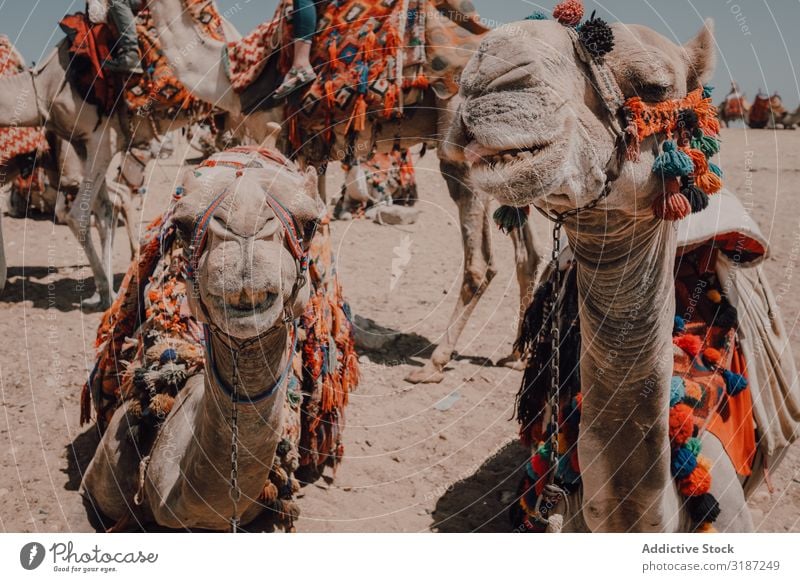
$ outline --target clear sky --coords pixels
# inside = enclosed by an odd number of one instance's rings
[[[683,42],[695,35],[705,17],[714,17],[719,55],[717,73],[713,83],[717,88],[716,97],[727,92],[731,79],[736,79],[751,99],[759,88],[772,92],[776,90],[783,96],[786,105],[794,107],[800,99],[800,82],[797,74],[800,63],[800,0],[584,0],[588,12],[597,8],[598,14],[611,21],[645,24],[676,41]],[[85,0],[0,0],[0,32],[8,35],[29,62],[40,60],[62,36],[56,22],[65,13],[83,10]],[[550,11],[556,2],[519,0],[473,0],[482,17],[490,22],[508,22],[521,19],[538,9]],[[219,7],[243,33],[273,16],[276,0],[218,0]]]

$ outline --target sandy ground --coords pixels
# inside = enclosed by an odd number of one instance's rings
[[[382,350],[361,352],[363,380],[347,411],[346,457],[335,478],[303,489],[298,531],[459,531],[508,531],[504,502],[515,488],[526,453],[516,442],[512,405],[522,374],[491,365],[509,352],[514,337],[517,295],[510,242],[498,232],[494,242],[499,272],[470,323],[444,382],[438,385],[411,386],[402,378],[430,355],[449,317],[459,285],[462,260],[457,218],[433,154],[417,164],[422,214],[415,226],[389,227],[362,221],[334,224],[338,265],[344,288],[356,314],[369,318],[393,333]],[[93,285],[84,256],[67,228],[44,221],[3,219],[10,278],[0,303],[0,531],[93,531],[77,491],[81,474],[97,443],[91,428],[78,426],[79,391],[93,362],[93,341],[100,314],[81,312],[77,302],[92,293]],[[800,175],[800,132],[727,130],[723,135],[723,160],[728,186],[745,200],[773,245],[766,269],[782,305],[784,321],[792,333],[795,358],[800,357],[799,296],[793,274],[800,251],[800,219],[797,180]],[[800,531],[800,447],[796,446],[773,476],[775,491],[758,490],[750,502],[760,531]],[[185,152],[179,149],[174,158],[153,164],[140,218],[145,221],[164,209]],[[114,254],[118,285],[130,258],[124,233],[119,231]],[[329,190],[337,189],[342,177],[337,166],[331,170]]]

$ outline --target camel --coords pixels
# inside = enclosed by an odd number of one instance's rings
[[[740,121],[747,122],[750,106],[744,94],[739,91],[738,85],[734,82],[731,87],[731,89],[723,102],[719,105],[718,109],[720,121],[724,124],[725,127],[729,127],[731,122],[736,121]]]
[[[316,188],[316,173],[301,170],[271,148],[248,154],[225,152],[211,156],[212,163],[186,172],[182,187],[184,193],[171,214],[177,229],[177,239],[194,270],[185,295],[194,321],[205,326],[205,364],[180,389],[146,457],[129,436],[134,400],[125,400],[114,412],[82,481],[82,492],[105,517],[124,521],[135,498],[136,520],[173,528],[227,529],[234,514],[245,525],[265,510],[260,500],[284,429],[284,409],[294,356],[302,347],[293,321],[304,313],[310,292],[304,265],[307,236],[326,211]],[[238,444],[238,503],[232,501],[231,464],[232,437]],[[232,434],[231,413],[238,409],[237,438]],[[231,392],[238,390],[238,405],[234,406]],[[207,228],[205,238],[199,239],[194,236]],[[296,230],[289,225],[296,220]]]
[[[113,298],[112,254],[114,229],[110,213],[104,212],[96,215],[100,237],[100,253],[88,233],[92,210],[98,206],[98,196],[107,200],[105,176],[115,153],[144,145],[170,132],[196,121],[192,114],[182,112],[170,118],[148,113],[144,115],[130,115],[123,106],[108,117],[100,107],[88,103],[70,80],[70,56],[68,43],[65,38],[44,61],[32,69],[0,79],[0,127],[42,127],[72,144],[82,163],[81,182],[75,202],[64,219],[85,252],[94,276],[96,293],[82,303],[87,308],[108,308]]]
[[[582,342],[579,355],[580,387],[583,396],[577,445],[582,489],[570,497],[572,512],[565,515],[565,529],[624,532],[675,532],[693,529],[670,470],[669,405],[673,358],[675,223],[654,217],[652,202],[663,193],[662,179],[652,170],[658,147],[657,134],[642,141],[638,159],[626,157],[615,107],[633,95],[651,103],[681,98],[711,79],[715,58],[713,23],[709,19],[695,39],[680,47],[645,26],[611,24],[615,45],[601,60],[593,60],[573,29],[552,21],[525,21],[502,27],[488,34],[462,74],[460,114],[446,141],[450,156],[470,156],[476,160],[471,173],[472,184],[505,204],[521,207],[530,204],[548,214],[562,213],[563,229],[574,257]],[[720,531],[752,531],[753,525],[735,469],[718,439],[707,431],[702,436],[703,453],[712,459],[712,491],[723,511],[715,525]],[[789,379],[794,401],[783,400],[795,416],[787,441],[797,439],[798,403],[794,378]],[[615,85],[621,95],[613,107],[601,90]],[[770,328],[773,319],[758,324]],[[779,349],[779,362],[788,355]],[[595,73],[599,66],[608,74]]]
[[[444,378],[444,369],[454,353],[458,340],[477,304],[496,274],[492,253],[492,222],[489,215],[490,201],[483,193],[471,190],[468,179],[469,164],[449,158],[437,147],[441,170],[451,197],[458,207],[464,253],[463,277],[459,295],[446,330],[442,335],[430,361],[407,376],[406,380],[414,383],[439,382]],[[151,0],[148,5],[159,32],[159,38],[166,57],[178,78],[198,98],[239,116],[245,108],[239,95],[234,91],[225,71],[221,56],[227,41],[214,39],[204,34],[194,21],[183,0]],[[440,95],[430,86],[418,106],[406,106],[402,118],[389,120],[370,117],[354,144],[349,141],[343,123],[334,127],[335,143],[326,151],[337,152],[371,152],[374,148],[385,153],[396,147],[405,149],[421,143],[440,143],[452,120],[458,99],[453,95]],[[463,61],[487,31],[471,13],[467,18],[453,0],[431,0],[424,3],[426,28],[440,23],[458,28],[457,40],[465,50],[454,51]],[[515,248],[517,278],[520,286],[520,319],[530,299],[540,268],[541,245],[530,224],[510,232]],[[328,161],[318,144],[312,141],[302,147],[298,154],[301,162],[323,170]],[[284,121],[284,108],[256,112],[263,120]],[[519,354],[513,354],[500,362],[520,369]],[[321,179],[320,189],[325,200],[324,183]],[[183,49],[192,46],[190,55]],[[255,126],[263,122],[251,122]]]

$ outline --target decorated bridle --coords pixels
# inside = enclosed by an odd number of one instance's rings
[[[239,530],[238,502],[242,498],[238,480],[238,405],[242,403],[252,405],[270,398],[285,381],[291,372],[293,363],[293,355],[296,351],[298,334],[295,319],[291,312],[291,305],[306,282],[306,274],[308,267],[308,255],[303,245],[305,234],[310,238],[313,233],[304,233],[294,215],[276,198],[268,192],[264,192],[266,203],[279,221],[284,234],[284,241],[295,262],[297,274],[284,317],[274,326],[262,333],[234,346],[232,342],[221,339],[228,334],[212,324],[204,323],[206,359],[206,367],[215,383],[232,402],[231,415],[231,450],[230,497],[233,503],[232,514],[230,518],[231,531],[235,533]],[[234,178],[210,203],[195,221],[188,248],[187,280],[191,281],[195,297],[200,298],[197,283],[197,270],[207,242],[208,227],[216,211],[229,194],[235,181],[249,168],[263,168],[266,161],[289,167],[289,162],[284,156],[270,149],[246,146],[229,149],[225,153],[238,153],[246,156],[246,161],[219,159],[208,159],[197,168],[228,167],[236,170]],[[282,372],[271,386],[256,395],[244,397],[240,394],[238,358],[244,350],[255,345],[288,323],[292,324],[289,356]],[[215,335],[230,351],[233,357],[233,385],[229,385],[220,377],[215,364],[210,332],[212,327],[219,332]],[[203,310],[202,302],[198,302]]]
[[[568,499],[566,491],[555,482],[559,459],[560,403],[560,307],[561,275],[559,264],[561,249],[561,229],[567,219],[598,206],[609,194],[624,162],[639,160],[641,141],[652,136],[664,136],[652,169],[664,183],[663,193],[653,201],[653,214],[661,220],[676,221],[708,207],[708,196],[721,190],[721,171],[709,159],[720,151],[718,137],[720,127],[715,108],[710,97],[710,88],[698,88],[683,98],[648,104],[639,97],[626,99],[613,73],[603,57],[614,48],[614,34],[608,23],[594,14],[582,24],[583,6],[581,0],[568,0],[555,7],[552,16],[567,28],[578,56],[587,68],[595,91],[602,101],[610,129],[616,140],[615,150],[606,166],[606,178],[601,192],[586,205],[561,212],[536,209],[553,222],[549,281],[550,291],[545,313],[550,322],[549,331],[552,354],[550,361],[550,384],[547,400],[549,415],[547,432],[549,443],[549,472],[547,481],[537,498],[533,518],[539,528],[552,530],[561,528],[559,521],[549,521],[560,501]],[[495,214],[495,219],[501,229],[508,231],[524,224],[528,210],[500,207]],[[547,19],[542,13],[536,13],[531,19]]]

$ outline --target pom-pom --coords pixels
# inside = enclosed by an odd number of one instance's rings
[[[171,411],[174,404],[174,397],[162,393],[154,396],[151,400],[149,406],[150,410],[160,419],[164,419],[169,413]]]
[[[704,495],[710,490],[711,482],[711,476],[709,472],[700,466],[696,466],[689,476],[679,482],[679,488],[682,495],[689,497]]]
[[[691,407],[685,404],[679,403],[670,409],[669,418],[669,436],[671,441],[676,445],[682,445],[688,441],[693,436],[694,424],[693,411]]]
[[[692,471],[697,467],[697,460],[694,454],[690,450],[685,447],[681,447],[674,451],[671,463],[671,474],[677,479],[683,479],[689,476]]]
[[[714,316],[713,325],[724,328],[732,328],[738,326],[738,313],[735,307],[727,302],[723,302],[719,306],[715,315]]]
[[[501,205],[493,214],[493,219],[500,230],[506,234],[510,234],[514,230],[523,227],[527,222],[530,210],[530,206],[516,207],[505,205]]]
[[[537,453],[532,456],[531,461],[531,467],[534,473],[540,477],[546,475],[549,469],[549,464],[543,455]]]
[[[684,332],[686,328],[686,321],[681,316],[677,315],[674,318],[673,330],[673,334],[680,334]]]
[[[707,298],[714,303],[717,304],[721,303],[722,299],[722,295],[719,291],[715,289],[710,289],[706,294]]]
[[[703,400],[703,391],[701,386],[695,381],[686,379],[684,383],[685,391],[684,402],[694,407],[695,407]]]
[[[692,179],[688,179],[685,185],[681,186],[681,192],[689,201],[693,213],[697,213],[706,209],[709,203],[707,194],[694,185],[694,181]]]
[[[691,148],[699,150],[708,158],[710,158],[717,154],[720,150],[720,145],[718,140],[712,137],[705,135],[701,129],[698,128],[694,130],[690,144]]]
[[[692,452],[696,457],[701,452],[702,446],[700,439],[697,437],[692,437],[686,442],[684,446]]]
[[[553,17],[561,24],[565,26],[575,26],[579,24],[584,15],[584,8],[581,0],[566,0],[556,6],[553,11]]]
[[[722,356],[721,352],[715,348],[708,347],[703,352],[703,358],[706,363],[713,367],[718,366],[721,360]]]
[[[723,175],[723,173],[720,167],[715,164],[711,162],[709,162],[709,170],[721,178]]]
[[[702,339],[695,335],[687,334],[679,337],[673,338],[673,343],[693,358],[697,356],[702,346]]]
[[[544,12],[540,11],[535,11],[525,19],[528,20],[549,20],[549,17]]]
[[[703,88],[702,95],[703,99],[707,99],[711,98],[714,88],[713,86],[708,85],[704,85]]]
[[[168,348],[162,352],[159,358],[160,364],[165,364],[169,362],[177,360],[178,355],[176,350],[173,348]]]
[[[748,384],[747,378],[741,375],[728,370],[723,370],[722,374],[726,387],[726,391],[729,396],[735,396],[747,388]]]
[[[694,166],[690,157],[684,152],[677,148],[676,142],[668,140],[663,143],[662,149],[662,153],[656,157],[652,170],[666,178],[672,178],[688,176],[694,171]]]
[[[614,37],[613,32],[608,23],[604,20],[600,18],[596,18],[593,13],[590,19],[580,26],[579,31],[579,39],[588,52],[595,58],[599,58],[609,53],[614,47]]]
[[[709,522],[704,523],[700,524],[696,530],[695,529],[696,533],[718,533],[718,530]]]
[[[674,376],[671,378],[670,395],[670,401],[669,406],[672,407],[682,401],[685,395],[685,387],[684,382],[682,378],[678,376]]]
[[[698,188],[708,195],[710,195],[720,191],[722,187],[721,178],[709,169],[709,170],[702,174],[695,177],[695,182]]]
[[[712,523],[719,517],[720,511],[719,503],[712,494],[708,493],[690,498],[687,502],[687,508],[692,519],[698,523]]]
[[[704,455],[697,455],[697,466],[701,467],[708,472],[711,473],[711,469],[712,465],[710,458]]]
[[[697,127],[699,122],[698,114],[692,109],[683,109],[678,112],[676,123],[678,131],[685,131],[692,134]]]
[[[681,192],[665,192],[663,195],[659,196],[654,200],[652,208],[654,216],[662,220],[673,221],[681,220],[691,214],[691,206],[689,201]],[[671,179],[670,182],[675,182]]]

